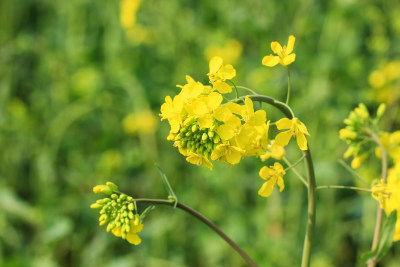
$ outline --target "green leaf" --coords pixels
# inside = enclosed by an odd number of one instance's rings
[[[144,210],[140,216],[140,221],[142,222],[145,217],[149,212],[155,208],[155,206],[153,205],[148,206],[145,210]]]
[[[178,199],[173,190],[167,178],[167,177],[159,165],[157,163],[155,164],[158,169],[161,176],[166,189],[167,190],[169,194],[168,199],[172,201],[170,202],[174,202],[174,207],[175,209],[178,203]]]
[[[395,227],[397,219],[397,212],[396,210],[391,212],[389,216],[386,219],[383,227],[381,233],[380,239],[376,248],[372,251],[365,253],[361,256],[361,260],[368,261],[376,257],[377,257],[377,262],[379,262],[387,253],[391,247],[391,246],[393,242],[393,237],[395,233]]]

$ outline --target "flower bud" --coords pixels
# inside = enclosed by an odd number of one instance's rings
[[[134,209],[134,207],[133,203],[129,203],[128,205],[128,209],[131,211],[135,210]]]
[[[103,206],[97,203],[94,203],[89,207],[93,209],[98,209],[102,207]]]
[[[118,189],[117,185],[109,181],[107,181],[106,184],[112,191],[118,191]]]
[[[104,185],[98,185],[94,187],[93,190],[94,193],[103,193],[108,195],[112,193],[112,191],[108,186]]]
[[[386,105],[383,103],[379,105],[377,112],[377,118],[381,118],[386,110]]]

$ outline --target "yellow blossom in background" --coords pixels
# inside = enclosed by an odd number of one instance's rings
[[[400,90],[399,86],[400,72],[400,61],[396,60],[380,64],[379,68],[371,72],[368,78],[368,81],[373,90],[371,96],[372,99],[376,100],[376,102],[384,102],[389,105],[395,105],[400,98]]]
[[[282,47],[278,42],[272,42],[271,44],[271,48],[275,55],[273,55],[265,56],[262,61],[262,64],[266,66],[272,67],[278,64],[279,63],[284,66],[286,66],[294,62],[295,60],[296,54],[292,53],[295,41],[295,37],[292,35],[290,35],[288,40],[288,44]]]
[[[223,65],[223,59],[220,57],[216,56],[211,59],[209,63],[209,72],[208,74],[210,82],[213,86],[214,89],[219,91],[222,94],[229,93],[233,90],[232,89],[229,84],[228,84],[224,81],[232,79],[236,76],[236,71],[233,66],[229,64]]]
[[[152,31],[143,26],[136,23],[137,19],[137,13],[141,3],[141,0],[120,0],[120,23],[124,30],[128,40],[132,44],[136,45],[142,43],[146,43],[150,44],[154,43],[154,35]]]
[[[150,134],[155,132],[157,128],[157,121],[154,114],[149,110],[144,110],[144,111],[133,113],[128,114],[123,120],[122,123],[124,131],[129,134],[142,133],[146,134]]]
[[[234,39],[228,39],[223,46],[213,45],[208,46],[205,51],[205,56],[207,60],[209,60],[214,57],[218,56],[224,59],[226,62],[234,64],[240,57],[242,53],[243,48],[242,44],[238,41]]]
[[[298,145],[301,150],[306,150],[308,149],[307,144],[307,140],[305,136],[306,135],[310,136],[305,125],[298,119],[296,118],[291,119],[285,118],[282,119],[276,122],[276,127],[277,125],[278,130],[286,129],[290,129],[288,131],[282,132],[278,134],[275,138],[275,143],[278,145],[282,146],[286,146],[289,142],[292,136],[295,137]]]
[[[265,166],[260,170],[259,175],[262,179],[266,180],[266,181],[262,186],[258,192],[259,195],[264,197],[268,197],[272,194],[274,186],[277,184],[280,188],[280,192],[284,189],[284,185],[283,176],[284,176],[286,172],[284,171],[283,167],[280,163],[276,162],[275,162],[273,166],[267,167]]]

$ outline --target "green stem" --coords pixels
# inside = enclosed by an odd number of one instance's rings
[[[231,246],[234,250],[238,252],[243,259],[252,267],[258,267],[254,260],[242,249],[217,226],[204,216],[192,208],[181,203],[175,203],[171,201],[162,199],[135,199],[135,202],[156,204],[172,206],[176,205],[176,208],[183,210],[202,222],[210,228],[215,232]]]
[[[338,162],[347,170],[352,174],[362,183],[368,188],[370,188],[370,187],[366,181],[356,172],[341,159],[339,159]]]
[[[350,186],[334,185],[328,185],[326,186],[318,186],[317,185],[316,190],[325,189],[345,189],[361,191],[368,192],[373,192],[369,189],[363,188]]]
[[[237,87],[233,81],[229,80],[226,80],[232,84],[235,90],[236,98],[239,98],[239,95]]]
[[[288,105],[290,97],[291,84],[290,75],[290,70],[289,66],[287,66],[288,78],[288,89],[286,101],[286,105]]]
[[[292,165],[286,158],[287,157],[283,157],[283,159],[285,162],[289,167],[289,168],[286,169],[288,170],[292,170],[295,174],[301,181],[306,187],[308,187],[308,183],[306,181],[294,167],[302,160],[303,160],[304,156],[303,154],[303,158],[302,156],[297,162]]]
[[[303,249],[302,262],[301,267],[307,267],[310,265],[311,249],[314,234],[315,226],[316,202],[316,184],[315,175],[311,153],[308,146],[308,150],[303,151],[304,158],[308,183],[308,217],[305,238]],[[261,101],[265,103],[269,104],[275,107],[281,111],[284,115],[290,119],[294,118],[294,113],[288,105],[270,97],[259,95],[248,95],[254,101]]]
[[[253,94],[258,95],[258,93],[257,93],[253,90],[249,88],[242,86],[237,86],[238,89],[242,89],[247,91]]]

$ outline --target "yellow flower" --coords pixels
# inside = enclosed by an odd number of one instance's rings
[[[217,146],[214,150],[211,155],[211,159],[213,160],[217,160],[218,159],[222,161],[228,162],[230,165],[234,165],[240,162],[240,160],[244,151],[238,147],[225,143],[227,144],[221,144]]]
[[[388,216],[392,211],[397,210],[398,215],[400,212],[400,165],[396,163],[395,167],[390,169],[388,173],[387,184],[384,184],[382,181],[380,184],[373,186],[372,191],[372,196],[380,202],[381,206],[385,211]],[[398,216],[395,228],[395,233],[393,241],[400,241],[400,216]]]
[[[292,136],[296,137],[297,143],[300,149],[302,150],[306,150],[308,149],[307,144],[307,140],[305,136],[306,135],[310,136],[305,125],[298,119],[296,118],[291,119],[285,118],[284,118],[275,123],[277,127],[280,130],[285,129],[289,129],[288,131],[282,132],[277,135],[275,139],[275,143],[278,145],[282,146],[286,146],[289,142]]]
[[[269,168],[265,166],[260,170],[259,175],[262,179],[266,180],[266,181],[262,186],[258,192],[259,195],[265,197],[269,197],[272,193],[273,189],[276,183],[280,188],[280,192],[284,189],[284,185],[283,176],[286,172],[284,171],[283,167],[280,163],[276,162],[275,161],[274,165],[269,167]]]
[[[209,159],[203,155],[199,155],[199,154],[193,152],[189,152],[187,157],[186,160],[191,163],[199,166],[203,164],[208,168],[211,170],[212,170],[213,166]]]
[[[296,54],[292,53],[295,41],[295,36],[291,35],[290,34],[287,46],[282,47],[278,42],[272,42],[271,44],[271,48],[276,55],[276,56],[273,55],[265,56],[262,61],[262,64],[266,66],[272,67],[278,64],[279,63],[284,66],[286,66],[290,64],[295,61]]]
[[[231,89],[230,85],[225,82],[226,80],[233,79],[236,75],[236,71],[233,66],[229,64],[225,65],[223,65],[223,59],[220,57],[213,57],[210,61],[209,65],[210,71],[208,74],[210,82],[213,86],[213,90],[214,89],[218,90],[221,94],[229,93],[232,92],[232,87]]]
[[[273,144],[269,144],[267,149],[268,149],[264,154],[260,155],[261,160],[264,161],[271,157],[275,159],[280,160],[284,157],[285,153],[285,150],[283,146],[280,146],[278,145],[274,142],[271,143]]]
[[[112,232],[115,236],[124,238],[125,239],[130,243],[135,245],[139,245],[141,242],[141,240],[137,234],[137,233],[141,232],[143,228],[143,224],[141,223],[137,223],[139,224],[135,225],[134,220],[130,220],[130,230],[125,234],[125,238],[123,235],[123,231],[122,233],[121,227],[115,227],[112,231]]]
[[[160,116],[163,118],[160,120],[168,119],[168,121],[171,126],[171,133],[176,133],[179,131],[183,118],[183,100],[181,96],[178,95],[174,97],[173,101],[170,96],[165,97],[165,102],[161,107],[161,112]]]
[[[215,121],[214,116],[214,111],[220,106],[223,99],[222,95],[216,92],[213,92],[208,95],[197,99],[191,106],[190,110],[188,110],[189,114],[193,116],[198,118],[198,124],[200,128],[211,128]]]

